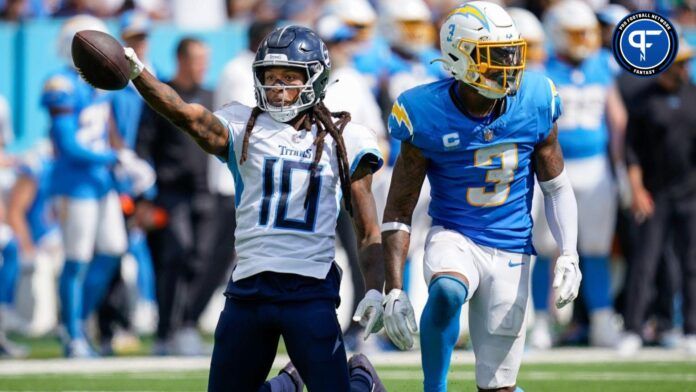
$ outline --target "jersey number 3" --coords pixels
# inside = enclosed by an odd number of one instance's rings
[[[301,203],[305,212],[303,219],[292,219],[287,217],[292,187],[293,171],[299,170],[311,175],[311,163],[286,160],[282,160],[280,188],[275,217],[274,227],[313,232],[315,226],[319,196],[318,191],[308,196],[307,203],[304,204],[306,196],[304,192],[297,193],[298,200],[294,203]],[[262,192],[262,201],[259,213],[259,225],[264,226],[268,224],[272,200],[277,191],[274,179],[274,170],[279,158],[266,158],[264,162]],[[322,166],[318,166],[316,171],[317,175],[310,179],[313,189],[321,190],[321,176]]]
[[[474,160],[474,167],[486,170],[485,182],[488,186],[480,187],[471,187],[467,189],[467,201],[470,205],[478,207],[492,207],[499,206],[505,203],[510,193],[510,184],[514,179],[514,174],[518,164],[518,154],[516,144],[502,144],[479,149],[475,151]],[[494,163],[495,158],[499,158],[500,166]]]

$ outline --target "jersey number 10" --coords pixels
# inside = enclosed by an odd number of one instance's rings
[[[304,218],[300,219],[286,218],[289,209],[290,196],[292,192],[292,177],[293,171],[300,170],[306,172],[309,177],[311,173],[311,163],[287,160],[282,160],[279,192],[279,196],[276,208],[274,227],[313,232],[315,226],[319,196],[319,192],[321,188],[321,172],[324,166],[317,166],[316,175],[309,180],[311,185],[317,192],[310,194],[307,200]],[[272,199],[278,190],[274,180],[274,174],[276,165],[280,158],[265,158],[263,170],[262,201],[259,213],[259,226],[267,226],[269,219]],[[296,203],[303,203],[304,209],[306,193],[300,191]]]

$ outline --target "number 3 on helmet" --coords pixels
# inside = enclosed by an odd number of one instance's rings
[[[443,58],[437,60],[444,63],[447,70],[457,79],[473,87],[483,96],[493,99],[515,94],[518,89],[525,65],[526,45],[508,13],[501,6],[485,1],[471,1],[451,11],[440,29],[440,41]]]

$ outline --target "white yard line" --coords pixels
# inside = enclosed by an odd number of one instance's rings
[[[692,383],[696,382],[696,375],[692,374],[678,373],[671,373],[667,374],[661,373],[612,372],[540,372],[536,371],[532,372],[523,372],[522,378],[544,381],[547,380],[597,381],[595,380],[608,381],[626,381],[630,382],[641,381],[654,381],[665,382]],[[380,378],[386,380],[422,380],[422,376],[419,372],[396,370],[379,371]],[[448,373],[447,380],[475,380],[475,373],[472,371],[452,371]]]
[[[208,370],[211,358],[205,357],[192,358],[188,357],[119,357],[98,359],[80,360],[52,359],[46,360],[0,360],[0,375],[90,373],[101,373],[132,372],[136,373],[147,372],[180,372]],[[681,351],[652,348],[643,349],[637,354],[629,358],[620,357],[612,350],[584,348],[574,349],[563,348],[542,352],[526,352],[523,364],[554,363],[587,363],[610,362],[660,362],[693,361],[696,367],[696,358],[687,356]],[[420,366],[420,353],[415,351],[405,353],[397,352],[367,354],[371,361],[378,366]],[[474,364],[473,352],[455,351],[451,364]],[[274,368],[279,368],[289,361],[287,355],[279,355],[274,362]]]

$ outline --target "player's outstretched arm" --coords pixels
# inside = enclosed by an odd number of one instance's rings
[[[352,320],[360,323],[365,329],[364,339],[368,338],[370,334],[379,332],[383,326],[382,292],[384,284],[384,267],[380,232],[374,198],[372,191],[372,169],[370,165],[361,163],[353,174],[351,180],[352,208],[354,212],[353,219],[358,244],[360,268],[365,281],[366,289],[365,297],[360,301]]]
[[[143,98],[154,110],[191,136],[202,149],[209,153],[226,158],[228,145],[228,131],[224,124],[211,112],[201,105],[194,103],[190,104],[182,100],[180,96],[170,86],[161,82],[146,69],[137,57],[132,49],[126,47],[126,56],[131,64],[131,80]]]
[[[410,230],[412,215],[417,203],[426,173],[427,161],[419,149],[408,142],[401,142],[401,149],[394,168],[383,218],[382,240],[385,256],[386,287],[384,291],[388,293],[393,289],[401,289],[403,284],[403,269],[410,243]]]
[[[579,269],[579,260],[577,250],[577,233],[578,229],[577,206],[574,194],[569,180],[564,169],[563,157],[557,137],[558,133],[556,124],[546,139],[536,146],[534,156],[534,163],[537,177],[544,196],[546,217],[550,228],[560,250],[560,255],[556,262],[554,273],[553,287],[557,290],[556,306],[560,308],[571,302],[577,297],[582,275]]]
[[[387,202],[384,214],[382,232],[382,241],[385,254],[386,289],[387,295],[384,300],[384,323],[387,334],[394,344],[402,350],[410,349],[413,345],[413,336],[418,330],[413,310],[407,295],[401,289],[403,285],[403,270],[410,243],[410,230],[412,215],[418,200],[426,173],[427,161],[419,149],[407,142],[402,142],[401,150],[393,171]]]

